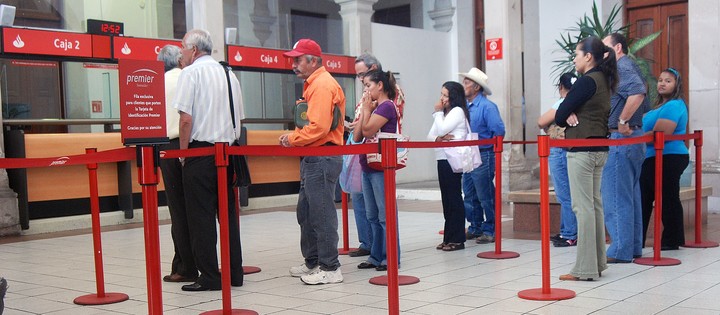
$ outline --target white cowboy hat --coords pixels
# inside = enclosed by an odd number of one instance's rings
[[[484,72],[474,66],[469,72],[465,73],[460,73],[458,74],[473,81],[482,86],[483,90],[486,95],[491,95],[492,93],[487,83],[488,77]]]

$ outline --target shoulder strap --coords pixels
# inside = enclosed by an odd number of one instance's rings
[[[234,108],[234,104],[232,95],[232,91],[231,84],[229,76],[229,71],[230,67],[228,63],[224,61],[222,61],[218,62],[222,65],[225,72],[227,81],[229,97],[229,101],[231,116],[234,130],[236,127]]]

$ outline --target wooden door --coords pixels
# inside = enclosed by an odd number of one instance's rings
[[[688,97],[688,89],[689,85],[688,74],[689,67],[688,56],[689,51],[688,44],[688,14],[687,1],[651,0],[628,0],[626,6],[627,21],[631,26],[629,34],[631,38],[641,38],[659,30],[664,30],[660,37],[637,53],[637,55],[652,61],[652,72],[656,77],[664,69],[672,67],[678,70],[683,78],[684,98],[690,103]]]

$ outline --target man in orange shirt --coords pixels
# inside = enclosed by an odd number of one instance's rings
[[[301,158],[300,173],[301,180],[297,210],[297,218],[301,231],[301,251],[305,260],[302,265],[290,268],[290,274],[294,277],[300,277],[305,284],[318,284],[339,283],[343,281],[338,256],[338,225],[337,212],[334,202],[334,191],[342,166],[342,156],[307,156]],[[321,47],[312,39],[301,39],[294,45],[293,50],[283,54],[293,59],[293,70],[299,78],[304,79],[303,97],[307,104],[307,124],[301,128],[296,127],[292,133],[282,135],[279,139],[280,145],[287,147],[309,147],[342,145],[344,127],[342,122],[337,123],[335,128],[331,130],[334,108],[338,107],[342,113],[341,117],[345,117],[345,96],[339,84],[327,71],[323,65]]]

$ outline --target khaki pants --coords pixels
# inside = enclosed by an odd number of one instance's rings
[[[577,254],[576,263],[570,273],[574,276],[584,279],[589,278],[598,279],[601,271],[607,269],[604,218],[601,191],[601,181],[603,168],[608,156],[608,152],[568,152],[567,156],[568,176],[571,194],[573,211],[576,215],[578,224]]]

